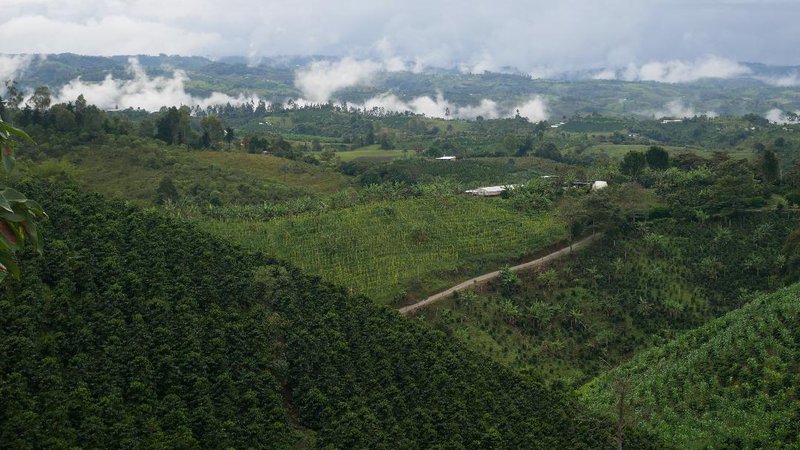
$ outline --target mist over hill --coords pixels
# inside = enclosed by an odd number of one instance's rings
[[[317,56],[284,56],[263,58],[256,64],[244,57],[227,57],[216,59],[194,56],[86,56],[71,54],[52,55],[0,55],[0,79],[16,81],[18,89],[29,96],[37,86],[47,86],[56,101],[69,102],[83,94],[89,102],[105,109],[140,108],[153,111],[165,106],[184,105],[203,108],[212,105],[270,102],[303,104],[344,103],[367,110],[408,111],[432,117],[472,119],[523,116],[532,121],[557,120],[577,114],[594,114],[647,118],[758,114],[777,122],[784,111],[793,112],[800,110],[799,67],[734,62],[723,58],[709,57],[695,60],[658,62],[620,67],[529,73],[510,67],[497,71],[476,71],[474,67],[456,66],[448,68],[425,66],[399,59],[364,59]]]

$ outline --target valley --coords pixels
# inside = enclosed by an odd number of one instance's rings
[[[0,298],[0,447],[27,448],[793,448],[798,445],[797,338],[800,272],[800,124],[765,117],[774,108],[797,109],[797,92],[748,77],[675,83],[616,80],[543,80],[517,74],[379,71],[369,84],[341,87],[324,101],[308,102],[290,64],[310,61],[289,59],[251,67],[240,61],[160,56],[136,58],[55,55],[33,64],[19,84],[20,92],[32,83],[67,83],[79,75],[88,83],[163,82],[180,69],[187,97],[224,93],[224,102],[153,108],[111,107],[37,88],[38,97],[3,97],[5,183],[0,204],[3,289]],[[426,95],[443,114],[414,109],[400,111],[369,100],[390,95],[407,105]],[[693,98],[693,114],[654,114],[653,110],[676,98]],[[499,115],[534,93],[547,100],[548,114],[535,117],[532,104]],[[469,95],[496,99],[481,112]],[[235,102],[244,86],[256,97]],[[24,245],[41,237],[43,251]],[[125,72],[127,63],[148,72]]]

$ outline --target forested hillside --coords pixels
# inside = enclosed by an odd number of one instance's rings
[[[48,239],[44,256],[30,255],[22,261],[24,278],[9,285],[0,298],[0,442],[9,447],[185,448],[212,447],[464,448],[593,448],[611,445],[613,423],[588,414],[565,392],[551,390],[458,347],[441,335],[390,311],[267,258],[246,253],[197,232],[189,225],[81,192],[70,186],[39,183],[20,187],[33,198],[40,199],[51,218],[42,227]],[[626,437],[632,446],[658,446],[657,442],[635,431]]]
[[[800,385],[800,283],[777,292],[761,296],[744,307],[661,346],[641,354],[630,362],[599,377],[583,388],[583,396],[590,405],[609,414],[618,414],[619,396],[614,394],[626,390],[625,410],[629,423],[641,423],[668,442],[681,448],[796,448],[800,443],[800,397],[797,390]]]

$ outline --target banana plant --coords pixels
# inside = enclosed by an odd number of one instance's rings
[[[46,218],[46,214],[40,205],[16,190],[7,187],[0,189],[0,284],[10,275],[18,279],[20,275],[16,255],[27,247],[31,247],[36,251],[42,253],[42,244],[36,224],[36,219]],[[14,138],[32,142],[31,138],[23,131],[12,126],[0,119],[0,147],[3,169],[7,174],[12,171],[15,165],[12,143]]]

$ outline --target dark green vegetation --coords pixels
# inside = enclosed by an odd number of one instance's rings
[[[627,422],[643,424],[666,441],[680,448],[796,448],[800,434],[800,395],[797,390],[800,385],[800,285],[796,284],[772,294],[762,295],[741,308],[688,333],[664,345],[642,353],[629,362],[604,374],[585,386],[581,391],[587,403],[610,416],[618,416],[619,392],[626,390],[624,409]]]
[[[23,262],[23,280],[9,284],[0,299],[0,442],[18,448],[81,446],[107,448],[159,447],[378,448],[416,447],[595,448],[612,444],[612,422],[589,415],[567,392],[545,388],[541,383],[485,360],[447,340],[445,336],[358,297],[262,256],[249,255],[197,232],[192,226],[148,212],[80,193],[70,186],[39,183],[22,186],[32,196],[43,199],[52,219],[43,225],[48,242],[44,256],[29,255]],[[634,431],[628,438],[629,445],[659,447],[658,441]]]
[[[767,214],[754,213],[724,221],[694,222],[666,219],[629,226],[624,232],[610,235],[575,256],[529,274],[497,284],[495,289],[476,295],[469,292],[424,313],[433,326],[461,340],[469,346],[502,362],[534,372],[548,379],[579,383],[625,360],[638,351],[656,345],[745,304],[753,292],[770,291],[781,285],[787,258],[782,249],[791,231],[800,226],[800,218],[775,212]]]
[[[456,182],[464,186],[474,187],[492,185],[501,180],[503,184],[524,183],[537,176],[558,174],[568,170],[564,165],[553,161],[534,157],[526,158],[474,158],[458,161],[434,161],[418,158],[403,159],[381,164],[358,161],[342,164],[342,172],[356,176],[362,185],[390,183],[422,184],[445,180]]]

